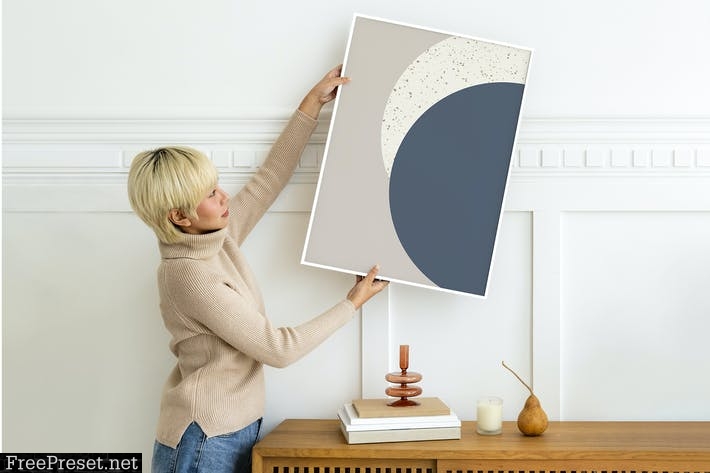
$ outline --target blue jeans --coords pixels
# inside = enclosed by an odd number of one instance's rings
[[[189,425],[175,449],[155,441],[152,462],[152,473],[251,473],[251,455],[252,449],[257,440],[262,420],[260,419],[241,430],[228,434],[211,437],[207,437],[197,423],[193,422]]]

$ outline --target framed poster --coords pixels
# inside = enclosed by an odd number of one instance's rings
[[[390,281],[485,297],[489,278],[532,51],[525,48],[359,15],[354,16],[342,72],[353,80],[338,90],[301,263],[356,274],[365,274],[373,264],[380,264],[379,277]]]

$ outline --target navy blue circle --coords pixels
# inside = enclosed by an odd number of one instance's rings
[[[499,82],[476,85],[449,95],[428,109],[409,130],[396,154],[390,176],[389,196],[391,216],[400,242],[414,264],[438,287],[479,295],[485,294],[521,104],[524,84]]]

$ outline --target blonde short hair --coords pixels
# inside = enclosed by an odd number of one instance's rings
[[[128,195],[132,209],[147,225],[153,229],[160,241],[170,244],[181,240],[183,233],[170,219],[169,215],[171,210],[175,209],[192,218],[196,218],[196,208],[213,187],[217,185],[218,174],[214,166],[207,156],[193,148],[185,147],[163,147],[140,153],[133,159],[128,178]]]

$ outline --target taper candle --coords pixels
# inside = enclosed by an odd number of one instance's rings
[[[400,345],[399,356],[399,366],[402,371],[406,371],[409,366],[409,345]]]

